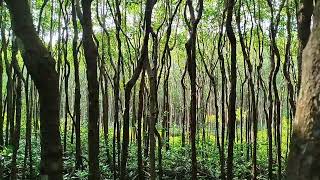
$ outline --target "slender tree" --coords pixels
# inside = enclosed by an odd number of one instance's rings
[[[74,35],[72,43],[72,50],[73,58],[74,72],[75,84],[75,88],[74,95],[75,93],[74,102],[74,113],[75,125],[76,145],[76,167],[77,169],[81,169],[83,165],[81,151],[81,140],[80,127],[81,114],[80,103],[81,97],[80,88],[79,69],[78,48],[78,28],[76,10],[76,4],[75,0],[71,0],[72,12],[72,22],[74,31]]]
[[[91,8],[92,0],[82,0],[81,2],[82,6],[82,10],[83,14],[81,15],[78,11],[78,16],[82,25],[83,33],[83,44],[84,52],[87,68],[86,72],[87,76],[88,86],[89,113],[88,132],[88,140],[89,162],[89,180],[96,180],[100,179],[99,160],[98,155],[99,157],[99,127],[98,123],[99,119],[99,85],[97,75],[98,50],[94,38],[92,21],[91,12]]]
[[[123,129],[123,138],[121,164],[121,169],[122,175],[121,173],[120,179],[125,178],[126,174],[128,152],[129,136],[129,117],[130,103],[131,91],[133,87],[138,79],[141,73],[145,63],[148,59],[148,52],[149,36],[152,30],[151,24],[151,20],[153,8],[156,3],[156,0],[147,0],[146,3],[145,9],[144,20],[145,21],[144,26],[145,34],[143,40],[143,44],[141,50],[140,56],[137,63],[137,67],[136,67],[130,80],[126,83],[125,88],[125,105]],[[155,172],[154,172],[152,173],[151,174],[151,178],[155,178]],[[151,163],[151,171],[154,170],[153,166]]]
[[[198,8],[197,17],[195,14],[195,10],[193,6],[193,1],[191,0],[187,0],[186,3],[184,16],[186,24],[187,24],[189,32],[189,38],[186,44],[185,44],[187,55],[187,64],[188,72],[190,79],[191,94],[190,109],[190,131],[191,149],[192,153],[191,157],[192,165],[192,179],[197,179],[197,167],[196,148],[195,139],[197,126],[196,128],[197,122],[196,115],[197,111],[196,78],[196,47],[197,31],[197,27],[199,23],[202,16],[203,10],[203,0],[198,0],[198,4],[199,10]],[[187,7],[190,14],[190,19],[187,19],[186,11]]]
[[[229,132],[228,141],[228,148],[227,169],[227,179],[229,180],[233,179],[233,153],[235,134],[236,111],[236,88],[237,78],[236,71],[237,73],[236,50],[236,44],[237,44],[235,35],[233,31],[232,23],[233,9],[235,4],[235,0],[228,0],[226,4],[227,8],[226,27],[227,35],[230,42],[231,48],[231,67],[230,72],[231,70],[230,77],[230,91],[228,109],[228,134]]]

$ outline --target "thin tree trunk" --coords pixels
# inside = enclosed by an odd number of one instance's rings
[[[78,27],[77,22],[76,7],[75,0],[72,0],[72,22],[74,30],[74,35],[72,45],[73,62],[74,68],[75,87],[74,92],[75,97],[74,100],[74,110],[75,126],[76,146],[76,169],[82,169],[83,167],[82,155],[81,148],[81,133],[80,129],[81,125],[81,110],[80,106],[81,96],[80,86],[79,71],[79,66],[78,51],[77,47],[78,35]]]
[[[2,55],[0,55],[0,90],[1,88],[0,95],[0,131],[0,150],[2,150],[4,145],[3,129],[4,125],[4,119],[2,115],[3,109],[3,94],[2,90],[3,84],[3,60]],[[0,9],[1,7],[0,14],[0,21],[1,37],[2,41],[1,42],[2,46],[0,50],[0,54],[4,51],[3,46],[5,43],[5,37],[3,37],[4,25],[3,17],[4,11],[3,1],[0,1]],[[1,177],[1,173],[0,175]]]
[[[142,142],[141,140],[142,136],[141,121],[143,113],[144,95],[145,82],[144,78],[145,74],[143,71],[142,74],[140,85],[139,96],[138,113],[137,119],[138,123],[137,128],[137,143],[138,149],[137,153],[138,159],[138,179],[141,180],[145,179],[144,176],[143,169],[142,152]]]
[[[22,82],[21,77],[17,74],[21,73],[20,74],[22,73],[17,71],[19,71],[18,67],[16,67],[15,72],[16,78],[17,76],[16,89],[16,97],[14,100],[16,103],[15,109],[16,113],[15,122],[15,126],[13,138],[13,150],[11,166],[11,179],[13,180],[17,179],[17,165],[16,167],[17,161],[17,155],[19,147],[20,136],[21,122],[21,108],[22,100],[21,96]],[[16,55],[18,50],[17,47],[17,43],[15,38],[14,37],[12,44],[12,51],[14,55]],[[15,65],[18,66],[16,57],[13,57]]]
[[[233,10],[235,2],[234,0],[228,0],[227,7],[226,29],[228,38],[230,42],[231,48],[231,67],[230,84],[231,82],[230,91],[228,109],[228,134],[229,132],[228,141],[228,148],[227,169],[227,178],[228,180],[232,180],[233,178],[233,152],[235,133],[236,111],[236,89],[237,77],[236,73],[237,73],[236,51],[236,38],[234,32],[233,33],[232,20]]]
[[[82,3],[83,15],[81,16],[78,14],[83,30],[83,45],[85,57],[87,68],[86,74],[87,74],[88,87],[89,111],[88,134],[88,142],[89,164],[89,180],[96,180],[100,179],[99,158],[99,127],[98,123],[99,119],[99,85],[97,75],[98,50],[93,38],[94,34],[93,33],[93,29],[91,13],[91,6],[92,0],[82,0],[81,3]]]

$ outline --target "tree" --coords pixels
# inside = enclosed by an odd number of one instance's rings
[[[122,158],[121,165],[121,170],[120,179],[125,178],[127,172],[126,171],[128,153],[129,135],[129,119],[130,101],[131,91],[133,87],[138,79],[143,69],[145,64],[148,59],[148,52],[149,36],[152,30],[151,22],[152,12],[153,8],[156,3],[156,0],[147,0],[146,2],[144,18],[145,24],[144,23],[145,34],[143,38],[143,44],[141,50],[140,56],[137,63],[137,67],[136,67],[130,80],[126,83],[125,88],[125,108],[124,115],[123,134],[122,155],[121,160]],[[151,179],[156,177],[155,176],[155,166],[153,161],[150,168],[152,172],[151,173]]]
[[[73,60],[74,67],[75,87],[74,110],[75,125],[76,143],[76,168],[80,168],[81,169],[83,165],[81,153],[81,139],[80,128],[81,112],[80,105],[81,95],[80,90],[79,69],[78,48],[78,30],[77,19],[76,8],[76,4],[75,0],[72,0],[72,22],[74,30],[74,35],[72,44]]]
[[[301,88],[297,104],[295,120],[293,126],[293,132],[288,161],[287,174],[287,178],[291,180],[298,180],[316,179],[320,177],[320,172],[316,169],[320,169],[320,163],[318,160],[320,153],[319,149],[317,148],[320,144],[320,138],[318,134],[319,130],[319,119],[320,113],[318,100],[320,96],[320,80],[318,74],[320,70],[320,59],[319,53],[320,43],[319,39],[320,35],[320,3],[317,2],[314,13],[314,23],[310,38],[303,52],[302,61],[302,71]]]
[[[1,38],[1,43],[2,45],[0,51],[0,85],[0,89],[2,89],[3,83],[3,63],[2,52],[7,50],[2,46],[6,44],[4,34],[4,26],[3,15],[4,10],[3,1],[0,1],[0,7],[1,9],[0,14]],[[2,114],[2,113],[0,115],[0,150],[2,150],[4,145],[3,129],[4,121]],[[3,106],[2,102],[3,96],[3,94],[1,90],[0,93],[0,113],[1,111],[2,112]]]
[[[98,52],[97,46],[94,40],[94,36],[92,27],[91,10],[91,6],[92,0],[82,0],[81,2],[83,11],[83,15],[78,13],[79,18],[82,25],[83,33],[83,45],[85,57],[87,68],[86,72],[87,76],[88,86],[89,111],[88,134],[88,140],[89,162],[89,180],[96,180],[100,179],[99,160],[98,155],[99,157],[99,127],[98,123],[99,119],[99,85],[97,76],[97,72]]]
[[[17,94],[15,99],[14,99],[16,106],[15,112],[16,116],[15,119],[15,123],[13,139],[13,152],[11,166],[12,167],[11,178],[12,180],[16,180],[17,178],[17,157],[19,146],[20,137],[21,125],[21,119],[22,95],[22,80],[23,76],[19,68],[16,56],[18,50],[17,46],[17,42],[15,37],[13,37],[12,48],[13,56],[14,54],[13,59],[14,61],[12,62],[15,70],[16,84],[15,90]]]
[[[195,140],[197,125],[196,112],[197,114],[197,103],[196,76],[197,78],[196,71],[196,47],[197,31],[197,27],[199,23],[202,16],[203,10],[203,0],[198,0],[198,8],[199,6],[197,17],[195,14],[195,10],[193,6],[193,0],[187,0],[186,2],[184,16],[189,32],[189,38],[185,45],[187,56],[187,66],[188,72],[190,79],[191,92],[190,109],[190,129],[191,151],[192,170],[191,175],[192,173],[192,179],[197,179],[197,168],[196,147]],[[187,7],[190,14],[190,19],[187,18],[186,11]]]
[[[40,173],[41,177],[51,180],[62,180],[62,151],[59,128],[59,106],[58,101],[59,97],[58,84],[58,75],[55,66],[54,60],[38,36],[34,26],[29,4],[26,0],[21,1],[19,0],[6,0],[11,16],[14,34],[19,38],[23,45],[22,53],[24,57],[24,62],[39,92],[40,104],[40,121],[41,127],[40,131],[41,135],[41,158]]]
[[[236,88],[237,78],[236,71],[237,73],[236,44],[236,39],[235,35],[233,31],[232,22],[233,10],[235,2],[234,0],[228,0],[226,4],[227,8],[226,27],[227,35],[230,42],[231,48],[231,61],[230,86],[229,102],[228,113],[228,131],[229,135],[228,140],[228,148],[227,169],[227,179],[229,180],[233,179],[233,151],[235,135],[235,131],[236,111]]]
[[[311,19],[314,7],[313,6],[314,3],[313,0],[299,0],[299,4],[296,6],[300,9],[295,10],[297,11],[297,17],[298,35],[298,39],[299,47],[297,59],[298,65],[298,82],[297,86],[298,90],[298,94],[301,85],[301,81],[302,71],[301,73],[302,65],[302,55],[303,51],[306,46],[309,39],[311,26]],[[298,3],[298,0],[296,0],[296,3]]]

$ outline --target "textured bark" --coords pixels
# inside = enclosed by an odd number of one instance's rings
[[[299,6],[297,18],[298,34],[298,40],[299,46],[297,59],[298,65],[298,81],[297,85],[298,91],[299,94],[301,83],[301,77],[302,71],[301,73],[302,65],[302,56],[303,50],[306,46],[309,39],[311,26],[311,19],[314,7],[313,6],[314,1],[312,0],[299,0]]]
[[[20,39],[23,44],[23,53],[26,58],[24,58],[24,62],[31,76],[34,81],[39,93],[40,102],[41,144],[41,153],[40,174],[42,178],[47,178],[50,180],[58,180],[62,179],[62,149],[60,140],[59,123],[59,108],[58,99],[59,95],[58,86],[58,75],[55,69],[55,65],[53,57],[50,54],[41,41],[34,27],[29,5],[28,1],[14,0],[6,0],[11,15],[13,27],[16,36]]]
[[[158,147],[160,150],[158,151],[160,156],[161,157],[161,138],[155,126],[157,122],[158,118],[158,104],[157,83],[157,74],[158,44],[158,37],[156,33],[152,30],[151,29],[152,39],[153,37],[152,56],[152,61],[153,66],[150,65],[150,62],[148,58],[145,62],[145,67],[147,71],[149,81],[150,91],[150,119],[149,130],[150,152],[150,178],[151,180],[155,180],[156,178],[156,170],[155,163],[156,159],[155,155],[156,141],[155,136],[159,137],[158,142],[159,143]],[[161,167],[159,170],[159,179],[161,179]],[[162,158],[159,158],[159,166],[161,166],[161,160]]]
[[[320,47],[320,43],[319,39],[320,35],[320,3],[318,2],[315,9],[314,15],[314,26],[308,43],[303,52],[302,65],[302,83],[298,101],[297,103],[296,118],[293,125],[293,133],[290,148],[290,152],[288,160],[287,179],[294,180],[299,180],[320,179],[320,160],[319,162],[320,154],[319,148],[320,144],[320,134],[319,130],[320,126],[320,112],[319,108],[320,90],[320,79],[319,75],[320,69],[320,56],[319,51]]]
[[[227,170],[227,179],[229,180],[233,179],[233,151],[235,135],[235,131],[236,111],[236,87],[237,77],[236,73],[237,73],[236,51],[236,39],[235,35],[233,31],[232,22],[232,18],[233,10],[235,2],[234,0],[228,0],[227,7],[226,28],[228,38],[230,42],[231,48],[231,67],[230,72],[231,70],[230,79],[230,92],[229,96],[228,113],[228,146]]]

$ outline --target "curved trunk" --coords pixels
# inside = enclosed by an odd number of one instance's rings
[[[58,86],[58,75],[55,69],[55,64],[53,58],[45,47],[41,42],[33,25],[33,22],[29,6],[28,1],[14,0],[6,0],[10,11],[13,25],[13,29],[16,35],[22,42],[24,46],[23,52],[24,62],[31,76],[34,81],[39,93],[40,102],[41,144],[41,155],[40,174],[43,178],[47,178],[50,180],[58,180],[62,179],[62,151],[59,128],[59,108],[58,99],[59,95]]]
[[[228,38],[230,42],[231,48],[231,67],[230,72],[231,70],[230,79],[230,92],[229,96],[228,113],[228,134],[229,132],[228,141],[228,148],[227,169],[227,179],[229,180],[233,179],[233,151],[235,135],[236,110],[236,87],[237,77],[236,73],[237,73],[236,51],[236,39],[235,35],[233,31],[232,23],[232,19],[233,9],[235,2],[234,0],[228,0],[227,7],[226,28]]]

